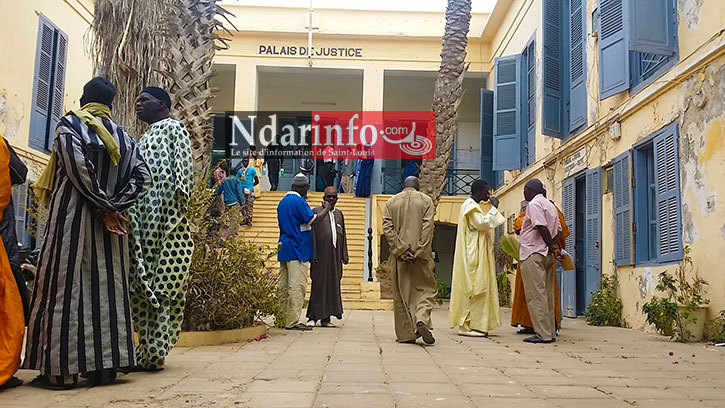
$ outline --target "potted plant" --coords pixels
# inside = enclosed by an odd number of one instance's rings
[[[697,275],[693,268],[689,247],[684,247],[684,259],[677,268],[674,276],[665,271],[658,276],[657,290],[665,293],[666,297],[662,298],[655,296],[641,308],[647,317],[647,322],[654,325],[658,332],[682,342],[702,340],[705,321],[706,308],[710,301],[703,297],[704,286],[709,284]],[[686,277],[692,273],[691,281]]]
[[[262,336],[266,333],[266,326],[261,319],[274,315],[279,321],[279,314],[283,313],[276,297],[276,275],[274,268],[276,250],[246,241],[233,232],[234,221],[240,216],[238,208],[222,210],[218,204],[218,199],[213,190],[200,185],[194,188],[190,196],[187,213],[191,227],[195,247],[193,251],[180,344],[189,346],[218,344],[244,341]]]

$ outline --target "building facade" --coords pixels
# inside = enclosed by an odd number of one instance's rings
[[[654,293],[658,273],[678,267],[688,247],[697,273],[708,282],[709,318],[725,308],[725,281],[716,256],[725,250],[725,184],[725,151],[722,97],[725,92],[725,8],[719,0],[511,0],[474,3],[466,60],[468,67],[446,191],[437,212],[436,247],[442,258],[437,270],[444,281],[449,279],[453,235],[460,203],[471,180],[480,176],[495,185],[505,215],[512,218],[519,211],[524,181],[536,176],[546,183],[549,197],[561,207],[573,232],[567,243],[576,260],[577,271],[561,274],[560,287],[565,316],[581,315],[603,274],[618,276],[626,321],[633,327],[645,328],[641,307]],[[223,4],[234,14],[230,48],[219,52],[214,65],[216,153],[228,156],[230,141],[225,138],[223,114],[235,111],[282,111],[291,113],[277,118],[279,124],[301,124],[310,119],[299,113],[317,110],[430,110],[445,20],[443,10],[416,11],[284,6],[252,1],[228,1]],[[0,39],[0,47],[8,57],[0,61],[0,131],[31,166],[30,179],[35,178],[46,161],[55,119],[78,103],[83,84],[93,75],[93,65],[87,50],[87,32],[93,17],[92,0],[32,1],[16,4],[0,0],[4,13],[0,17],[5,34]],[[364,280],[375,279],[373,271],[386,255],[379,214],[388,196],[400,190],[403,161],[375,160],[371,193],[357,221],[366,225],[359,239]],[[286,159],[279,189],[286,189],[302,163]],[[18,205],[18,231],[24,231],[28,217]],[[16,201],[25,202],[27,187],[15,188]],[[262,176],[263,189],[270,187],[267,175]]]
[[[678,0],[636,1],[628,0],[525,0],[499,3],[488,20],[501,22],[499,26],[484,29],[482,41],[491,48],[494,99],[493,116],[493,170],[504,172],[497,191],[507,216],[519,211],[524,181],[535,176],[546,184],[548,196],[562,208],[572,234],[566,243],[575,255],[576,271],[562,275],[560,283],[564,315],[575,316],[584,311],[603,274],[618,276],[625,322],[640,329],[646,326],[640,307],[654,294],[659,272],[675,270],[689,247],[696,274],[708,281],[706,297],[710,300],[709,318],[725,308],[725,281],[716,256],[725,249],[724,197],[725,187],[720,176],[725,169],[722,98],[725,87],[725,39],[723,28],[725,13],[722,2]]]

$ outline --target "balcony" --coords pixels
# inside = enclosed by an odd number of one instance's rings
[[[448,196],[470,195],[470,184],[480,177],[480,170],[448,169],[446,176],[446,183],[442,194]],[[382,171],[383,183],[383,194],[396,194],[402,190],[402,169],[398,167],[383,167]]]

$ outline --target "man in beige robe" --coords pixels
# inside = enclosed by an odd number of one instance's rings
[[[434,305],[437,288],[434,272],[434,263],[431,246],[434,228],[434,209],[432,199],[419,191],[419,180],[412,176],[405,180],[403,191],[392,197],[385,205],[383,217],[383,227],[390,249],[390,261],[393,266],[393,287],[396,340],[402,343],[413,343],[421,336],[426,344],[434,344],[435,340],[431,332],[431,312]]]
[[[450,328],[459,327],[458,335],[477,337],[485,337],[492,330],[501,326],[499,310],[499,304],[494,255],[494,229],[505,222],[504,216],[497,210],[498,200],[494,197],[490,197],[490,188],[487,182],[477,179],[471,186],[471,196],[462,204],[459,216],[453,268],[449,315]]]

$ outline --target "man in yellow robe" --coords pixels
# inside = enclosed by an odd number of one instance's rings
[[[449,317],[450,328],[459,327],[458,335],[477,337],[485,337],[492,330],[501,326],[499,310],[499,303],[495,267],[493,230],[505,222],[504,216],[497,210],[498,200],[494,197],[490,197],[490,187],[486,181],[476,179],[471,186],[471,197],[465,200],[461,207],[458,223],[452,278]]]
[[[432,334],[431,313],[434,305],[437,288],[434,272],[434,263],[431,246],[434,226],[434,207],[430,197],[419,191],[419,180],[412,175],[405,180],[403,191],[392,197],[385,205],[383,216],[383,229],[390,248],[390,262],[393,266],[393,293],[396,340],[401,343],[413,343],[421,336],[426,344],[434,344],[435,340]]]

